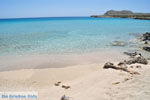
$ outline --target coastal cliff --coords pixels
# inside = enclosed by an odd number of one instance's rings
[[[93,15],[90,17],[96,17],[94,18],[98,17],[102,18],[101,17],[105,18],[109,17],[116,18],[127,18],[140,19],[150,20],[150,13],[135,13],[131,11],[127,10],[117,11],[114,10],[110,10],[105,13],[103,14],[105,15]]]

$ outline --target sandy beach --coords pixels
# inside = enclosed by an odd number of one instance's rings
[[[0,0],[0,100],[150,100],[150,5],[150,0],[114,0],[90,0]]]
[[[38,99],[41,100],[60,100],[61,96],[65,95],[69,96],[70,100],[126,100],[149,100],[150,96],[150,89],[149,85],[150,81],[150,75],[149,71],[150,71],[149,65],[133,64],[133,68],[128,68],[131,70],[136,71],[140,73],[140,75],[132,75],[126,72],[118,70],[110,69],[103,69],[104,64],[109,61],[110,61],[116,64],[123,60],[128,58],[129,57],[123,54],[123,53],[113,51],[111,52],[100,53],[96,53],[84,56],[74,56],[74,60],[71,62],[76,61],[76,63],[70,63],[66,67],[62,67],[56,68],[52,67],[48,68],[49,67],[42,68],[43,63],[47,62],[47,66],[53,66],[45,59],[49,56],[39,57],[35,57],[35,55],[32,59],[34,58],[34,62],[30,63],[23,57],[24,59],[20,59],[16,57],[16,59],[13,59],[11,63],[1,62],[1,63],[4,67],[6,66],[13,65],[14,70],[6,69],[2,68],[3,71],[0,72],[0,91],[16,91],[20,92],[29,91],[37,91],[38,93]],[[15,67],[15,65],[17,66],[25,65],[28,67],[30,64],[30,69],[22,67],[23,68]],[[62,88],[63,84],[65,86],[69,86],[69,88],[68,89]],[[100,58],[95,60],[91,60],[94,56]],[[55,86],[56,82],[62,82],[58,85],[60,86]],[[136,68],[137,65],[141,65],[141,68]],[[21,65],[16,61],[20,62],[21,60],[23,60],[22,61]],[[79,63],[79,61],[84,61],[84,63]],[[88,56],[90,59],[86,60]],[[66,60],[70,58],[69,57],[67,58],[66,56]],[[35,66],[41,66],[36,68]],[[3,60],[4,62],[4,57]],[[6,62],[6,57],[5,60]],[[85,58],[84,60],[82,59]],[[28,60],[31,61],[33,60]]]

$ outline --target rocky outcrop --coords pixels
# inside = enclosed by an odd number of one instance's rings
[[[120,67],[121,66],[116,66],[112,63],[111,62],[107,62],[107,64],[106,62],[103,68],[105,69],[109,69],[109,68],[123,71],[127,72],[131,74],[135,74],[139,75],[140,73],[133,71],[131,71],[126,68]]]
[[[134,52],[132,53],[125,52],[123,53],[131,57],[133,59],[127,60],[124,61],[125,64],[130,64],[128,65],[137,63],[142,64],[148,64],[148,63],[147,59],[142,56],[141,53]]]
[[[144,45],[143,50],[150,52],[150,47],[146,46],[145,47]]]
[[[147,32],[145,33],[141,36],[141,40],[144,41],[150,41],[150,32]]]
[[[114,63],[108,62],[104,65],[104,67],[102,68],[106,69],[110,68],[118,70],[122,70],[128,72],[129,72],[127,68],[118,67],[113,64]]]
[[[135,53],[137,52],[133,53],[127,53],[128,55],[132,57],[132,59],[123,61],[124,62],[120,62],[116,65],[112,64],[114,63],[109,62],[105,63],[106,64],[102,67],[105,69],[109,69],[109,68],[113,69],[120,70],[127,72],[131,74],[138,74],[139,76],[140,73],[133,71],[131,71],[127,68],[129,68],[129,65],[131,65],[130,68],[134,68],[133,67],[131,64],[139,63],[140,64],[148,64],[148,61],[139,53]],[[137,65],[136,68],[141,68],[141,66],[139,65]]]
[[[126,61],[127,60],[124,61],[125,63],[130,65],[131,64],[139,63],[140,64],[146,64],[144,65],[148,64],[148,62],[144,57],[140,56],[138,57],[134,57],[133,59]]]
[[[146,51],[150,52],[150,32],[145,32],[147,33],[142,34],[140,38],[139,37],[140,40],[142,49]]]

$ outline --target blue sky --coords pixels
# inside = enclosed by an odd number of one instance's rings
[[[0,18],[11,18],[30,17],[46,17],[65,16],[89,16],[95,14],[102,14],[106,11],[111,9],[118,10],[131,10],[135,12],[150,12],[150,8],[149,3],[150,5],[150,0],[0,0]]]

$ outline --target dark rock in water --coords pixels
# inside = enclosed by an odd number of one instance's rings
[[[144,43],[145,44],[149,44],[146,40]]]
[[[150,52],[150,47],[145,46],[144,48],[143,46],[143,50]]]
[[[142,35],[142,40],[144,41],[148,41],[146,40],[150,41],[150,32],[146,32],[146,33]]]
[[[133,59],[126,61],[125,62],[125,63],[130,65],[131,64],[139,63],[140,64],[148,64],[148,61],[142,56],[136,56],[138,57],[134,57]]]
[[[114,41],[110,43],[112,46],[125,46],[129,43],[127,43],[123,41]]]
[[[147,58],[147,60],[150,60],[150,58]]]
[[[129,52],[125,52],[123,53],[131,57],[135,57],[136,55],[140,55],[141,57],[141,53],[133,52],[134,53]]]
[[[130,36],[139,37],[141,37],[141,34],[139,33],[129,33]]]

